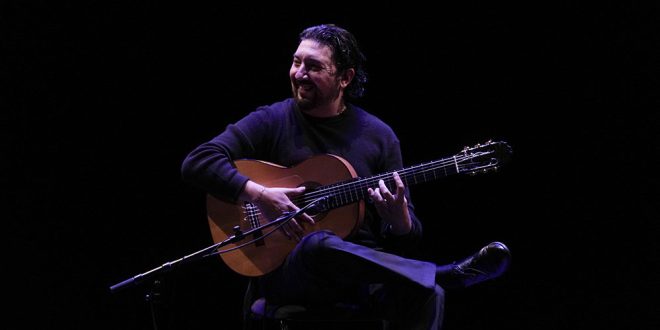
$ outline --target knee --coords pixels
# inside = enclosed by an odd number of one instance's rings
[[[309,234],[304,237],[298,244],[295,250],[296,254],[297,255],[304,259],[313,259],[321,257],[328,248],[329,244],[328,243],[334,239],[337,239],[337,236],[333,233],[329,231],[317,231]]]

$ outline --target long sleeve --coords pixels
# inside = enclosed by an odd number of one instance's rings
[[[222,133],[211,140],[202,144],[189,153],[183,162],[181,171],[183,180],[189,182],[215,196],[221,198],[236,201],[244,186],[249,179],[237,171],[232,162],[236,159],[257,157],[257,146],[262,143],[263,137],[267,130],[267,114],[263,111],[258,111],[253,112],[236,123],[229,125]]]

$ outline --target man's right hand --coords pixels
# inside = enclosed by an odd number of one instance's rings
[[[298,211],[299,207],[294,204],[290,199],[301,194],[305,191],[305,187],[290,188],[274,187],[266,187],[252,181],[248,181],[240,197],[242,200],[250,202],[257,206],[261,211],[266,219],[270,221],[277,219],[285,213]],[[299,216],[290,220],[285,224],[281,228],[286,236],[299,241],[304,235],[304,223],[314,224],[314,221],[308,214],[304,213]]]

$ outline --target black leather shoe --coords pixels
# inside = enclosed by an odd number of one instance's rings
[[[511,260],[511,254],[507,246],[500,242],[493,242],[482,248],[479,252],[465,259],[454,266],[453,271],[458,278],[462,280],[463,287],[468,287],[481,282],[498,277],[504,273],[509,267]]]
[[[437,266],[436,275],[436,282],[445,288],[461,288],[468,287],[481,282],[498,277],[504,273],[508,268],[511,261],[511,254],[506,245],[500,242],[492,242],[473,255],[459,262],[448,265]]]

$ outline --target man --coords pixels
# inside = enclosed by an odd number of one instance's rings
[[[508,248],[500,242],[491,243],[472,256],[457,264],[439,265],[404,257],[421,238],[422,224],[416,216],[407,190],[396,172],[403,165],[398,138],[389,126],[376,117],[347,100],[362,96],[366,79],[363,56],[353,35],[344,29],[333,25],[318,25],[303,30],[289,73],[294,97],[258,109],[232,125],[212,140],[199,146],[188,155],[182,166],[183,178],[217,197],[234,201],[252,203],[269,219],[275,219],[284,212],[298,210],[300,206],[291,200],[304,193],[305,187],[267,187],[240,173],[232,164],[236,159],[258,159],[288,167],[294,166],[317,154],[332,154],[344,158],[361,178],[393,171],[393,187],[388,187],[383,180],[368,189],[368,201],[362,226],[352,235],[343,239],[330,230],[304,231],[314,223],[314,217],[304,214],[286,223],[282,229],[289,238],[299,242],[280,267],[259,278],[260,289],[269,304],[299,304],[307,306],[330,306],[339,303],[355,304],[389,319],[395,327],[406,329],[440,329],[444,304],[444,288],[464,287],[496,277],[505,272],[510,260]]]

